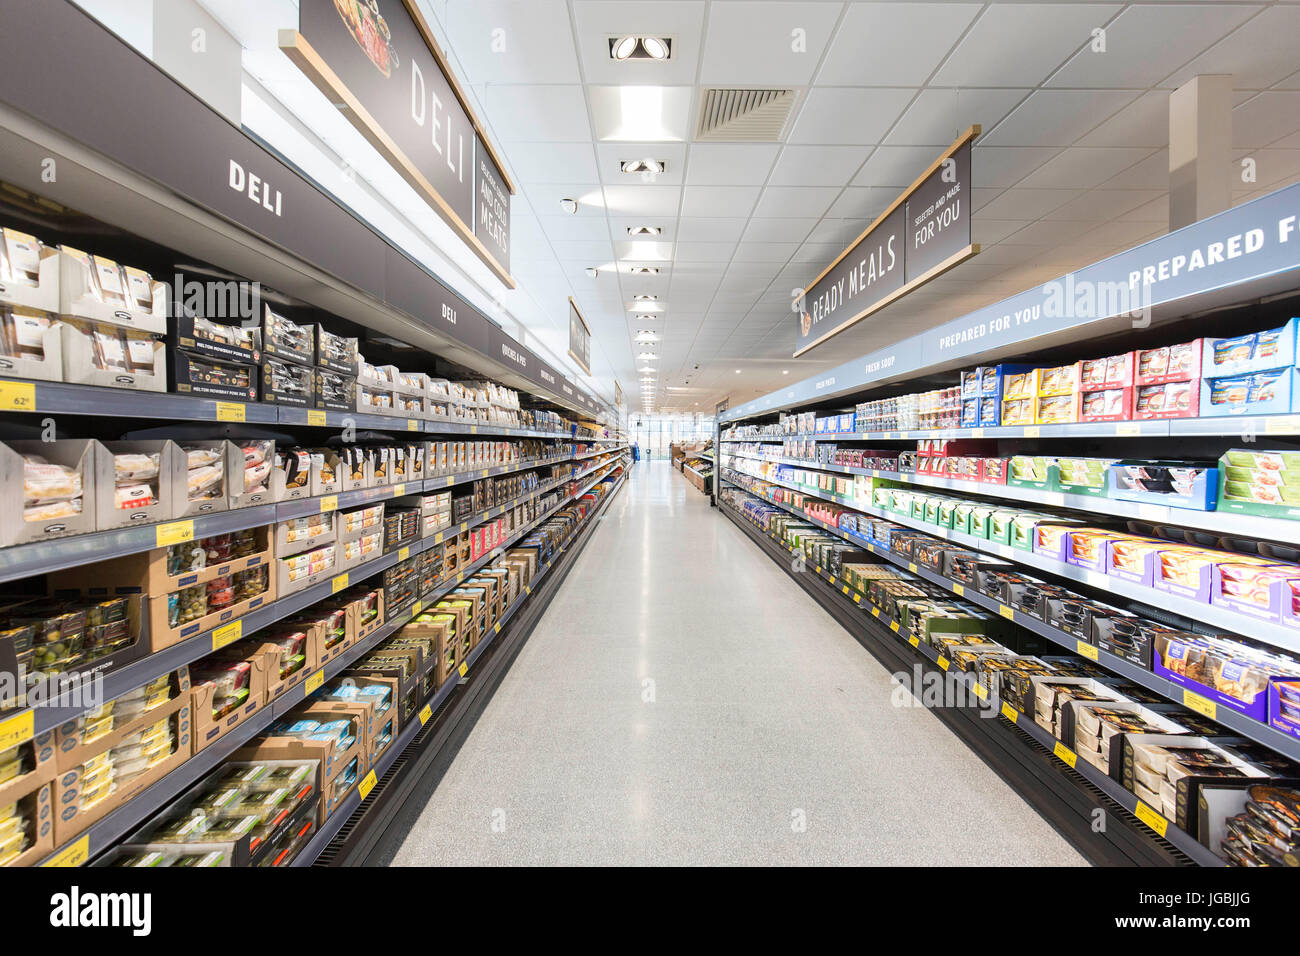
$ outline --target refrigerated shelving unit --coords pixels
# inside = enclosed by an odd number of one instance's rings
[[[997,442],[997,457],[1020,454],[1150,458],[1217,457],[1226,449],[1249,441],[1255,449],[1300,447],[1300,396],[1290,412],[1252,416],[877,431],[785,433],[777,424],[782,413],[807,412],[828,416],[853,411],[858,402],[957,385],[960,370],[1003,363],[1055,366],[1141,348],[1276,327],[1300,312],[1300,246],[1277,227],[1294,217],[1300,186],[1292,186],[1246,204],[849,362],[819,376],[724,411],[719,415],[717,484],[720,508],[891,670],[949,670],[950,664],[845,582],[819,567],[810,575],[792,568],[785,545],[772,539],[724,498],[749,493],[985,611],[997,614],[1046,641],[1054,653],[1076,654],[1166,700],[1218,722],[1225,736],[1237,736],[1300,763],[1300,739],[1112,654],[892,550],[884,543],[806,513],[804,503],[823,501],[945,541],[1156,621],[1197,633],[1233,633],[1300,657],[1300,629],[1161,591],[884,508],[826,488],[834,476],[863,476],[920,492],[937,491],[992,506],[1019,503],[1088,522],[1171,526],[1205,534],[1300,545],[1300,521],[1223,511],[1204,511],[900,471],[853,467],[781,454],[783,440],[888,451],[915,448],[916,439],[982,439]],[[936,708],[936,713],[1093,862],[1224,865],[1219,855],[1072,752],[1026,715],[1004,705],[995,721],[977,718],[981,708],[999,703],[979,698],[966,674],[956,675],[972,689],[968,706]],[[1146,315],[1080,314],[1046,308],[1053,292],[1087,283],[1127,282],[1148,263],[1161,263],[1230,236],[1249,233],[1260,239],[1255,258],[1237,256],[1150,288]],[[1121,823],[1100,836],[1090,828],[1089,814],[1100,804]]]

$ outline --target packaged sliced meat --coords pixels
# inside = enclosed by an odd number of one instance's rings
[[[126,453],[114,455],[115,481],[120,484],[144,481],[158,477],[159,469],[159,454],[145,454]]]
[[[79,471],[60,465],[53,464],[38,456],[27,454],[24,458],[24,496],[26,505],[34,505],[54,501],[78,498],[82,495],[82,483]]]

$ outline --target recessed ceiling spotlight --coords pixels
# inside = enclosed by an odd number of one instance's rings
[[[654,314],[639,314],[633,317],[639,321],[656,321],[661,317]]]
[[[572,214],[576,214],[578,207],[578,201],[571,198],[564,198],[560,200],[560,205],[565,212]]]
[[[652,159],[625,160],[620,163],[620,168],[623,173],[634,174],[663,174],[666,169],[666,162]]]
[[[656,275],[660,273],[660,268],[656,267],[642,266],[631,266],[628,271],[632,274],[651,275]]]
[[[635,226],[633,227],[627,227],[627,234],[630,236],[660,236],[663,228],[655,226]]]
[[[613,60],[622,61],[633,59],[663,61],[671,58],[672,40],[668,38],[632,35],[621,37],[612,37],[608,39],[610,56]]]
[[[782,370],[782,374],[784,375],[788,375],[789,374],[789,370]]]
[[[656,353],[650,352],[642,352],[637,355],[638,360],[651,361],[656,360],[658,357]]]
[[[659,336],[651,330],[638,330],[634,340],[638,343],[651,343],[659,340]]]
[[[647,294],[639,294],[634,297],[634,301],[641,302],[650,302],[658,300],[658,295]]]
[[[741,370],[740,369],[736,369],[735,372],[735,374],[740,374],[741,372]]]
[[[590,267],[585,270],[586,274],[589,278],[594,279],[598,277],[599,271],[596,267]]]

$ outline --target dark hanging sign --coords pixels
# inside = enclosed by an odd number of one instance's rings
[[[299,31],[281,30],[279,46],[310,79],[508,287],[516,287],[509,273],[508,237],[509,199],[513,189],[484,137],[414,0],[299,0]],[[489,210],[480,227],[478,214]]]
[[[980,252],[971,241],[970,174],[970,147],[981,128],[974,125],[949,147],[860,237],[815,280],[805,294],[799,316],[796,357]]]
[[[578,309],[574,301],[570,296],[569,301],[570,337],[569,354],[587,374],[591,374],[590,342],[591,336],[589,327]]]

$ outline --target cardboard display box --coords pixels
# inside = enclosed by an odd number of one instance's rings
[[[0,547],[97,531],[96,482],[99,443],[91,439],[65,439],[52,442],[32,441],[11,441],[0,445],[0,485],[5,491],[5,500],[15,503],[24,501],[25,455],[40,457],[51,463],[70,468],[79,475],[81,484],[81,512],[65,517],[31,521],[25,519],[25,509],[18,507],[8,508],[0,519]]]
[[[22,794],[7,798],[7,802],[19,802],[20,812],[28,818],[27,833],[31,846],[3,865],[16,868],[34,866],[55,850],[54,803],[54,784],[49,782],[34,784]]]
[[[179,714],[182,723],[188,727],[191,719],[192,691],[187,667],[181,667],[169,675],[167,701],[128,720],[121,719],[119,715],[113,715],[112,730],[83,743],[78,718],[66,721],[52,732],[54,765],[60,773],[75,769],[98,754],[117,746],[128,737],[175,714]],[[4,802],[1,790],[0,805]]]
[[[214,713],[215,686],[208,684],[196,684],[193,688],[193,710],[194,748],[196,753],[212,743],[256,713],[260,712],[268,703],[268,685],[270,661],[267,654],[260,649],[252,651],[246,659],[250,665],[249,680],[249,694],[243,703],[231,712],[218,717]],[[275,672],[278,679],[278,668]]]

